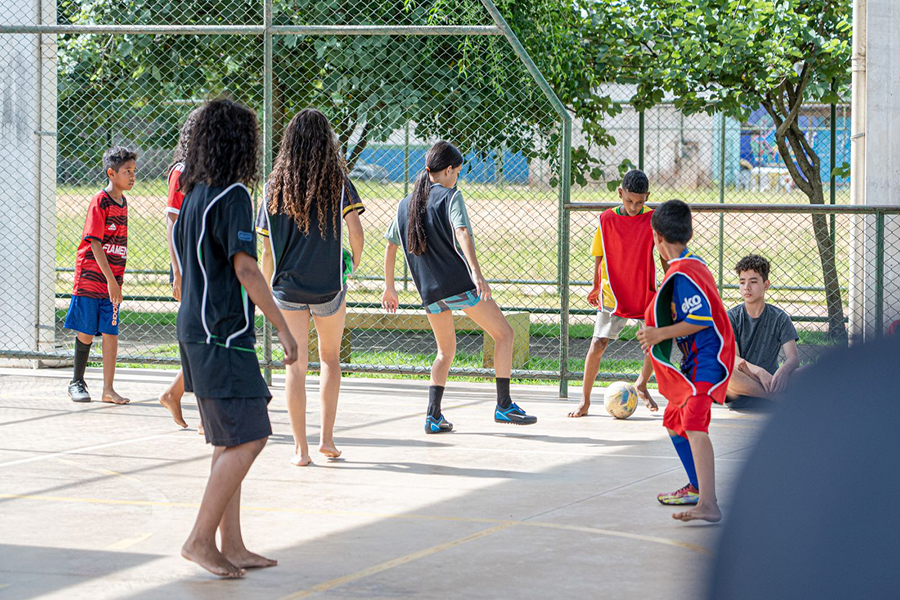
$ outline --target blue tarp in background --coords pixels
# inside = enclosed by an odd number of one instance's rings
[[[386,169],[390,181],[401,182],[407,179],[413,180],[425,166],[425,156],[429,147],[409,146],[409,172],[404,176],[404,146],[400,146],[369,146],[363,150],[359,159],[362,163],[381,166]],[[498,181],[498,166],[495,152],[483,156],[479,153],[471,153],[466,156],[461,178],[466,181],[480,183],[493,183]],[[504,152],[502,167],[502,180],[508,183],[525,184],[529,183],[529,165],[525,157],[520,153]]]

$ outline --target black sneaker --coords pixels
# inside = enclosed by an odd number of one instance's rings
[[[495,422],[502,423],[522,425],[530,425],[538,422],[536,417],[527,415],[524,411],[513,402],[508,408],[501,408],[499,404],[495,407]]]
[[[86,384],[82,379],[71,383],[68,388],[68,393],[72,402],[87,403],[92,401]]]

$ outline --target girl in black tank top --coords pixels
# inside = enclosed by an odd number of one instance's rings
[[[491,298],[491,289],[481,272],[476,256],[471,234],[467,227],[454,227],[450,218],[450,206],[456,194],[454,190],[462,167],[463,158],[459,150],[448,142],[440,141],[431,148],[426,156],[426,166],[417,179],[413,193],[399,204],[395,223],[389,231],[385,262],[385,284],[382,305],[389,313],[395,313],[400,305],[394,282],[394,267],[398,249],[402,246],[404,255],[428,316],[438,347],[437,357],[432,367],[425,430],[428,434],[450,432],[453,426],[441,413],[441,400],[455,352],[456,340],[452,309],[462,310],[495,340],[494,361],[497,391],[497,405],[494,412],[495,422],[525,425],[535,423],[537,418],[528,415],[512,401],[509,391],[514,333],[497,305]],[[399,231],[396,239],[390,231]]]
[[[326,458],[332,459],[341,456],[334,443],[333,431],[341,379],[340,353],[346,310],[342,237],[342,226],[346,225],[351,248],[353,271],[358,265],[362,254],[364,238],[359,216],[363,208],[349,180],[337,138],[326,117],[316,109],[305,109],[296,115],[285,130],[280,150],[266,188],[266,205],[261,208],[256,230],[264,236],[263,269],[290,330],[297,340],[308,340],[310,314],[314,320],[319,342],[322,415],[320,451]],[[291,463],[299,467],[311,464],[306,436],[306,397],[305,382],[308,365],[308,348],[300,350],[298,361],[286,369],[286,397],[295,446]]]

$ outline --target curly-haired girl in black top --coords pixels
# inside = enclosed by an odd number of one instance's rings
[[[175,254],[182,274],[182,298],[177,324],[185,387],[196,395],[208,443],[214,446],[210,476],[193,530],[182,548],[182,556],[223,577],[243,577],[245,568],[274,566],[276,562],[248,551],[243,543],[240,526],[240,498],[242,481],[272,432],[266,408],[271,396],[260,372],[255,350],[254,303],[275,326],[285,351],[284,363],[289,366],[297,358],[297,346],[257,266],[250,190],[258,181],[259,134],[255,113],[231,100],[214,100],[199,112],[190,140],[180,187],[187,194],[173,234]],[[216,529],[221,532],[221,550],[216,547]]]
[[[288,125],[265,192],[266,203],[261,204],[257,220],[257,232],[264,236],[263,255],[263,271],[270,282],[276,301],[294,337],[300,341],[308,339],[310,316],[314,319],[321,367],[320,391],[322,408],[322,420],[319,452],[331,460],[342,454],[335,446],[333,432],[341,380],[340,349],[345,321],[347,291],[342,231],[345,224],[352,252],[352,271],[360,262],[364,240],[359,216],[363,211],[362,204],[347,175],[338,140],[327,119],[320,111],[309,108],[297,114]],[[308,364],[308,351],[300,351],[297,362],[286,369],[286,398],[295,445],[291,463],[298,467],[311,464],[306,435],[306,398],[305,381]]]

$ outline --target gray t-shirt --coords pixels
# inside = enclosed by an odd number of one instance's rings
[[[449,212],[449,217],[454,229],[461,228],[467,228],[472,236],[472,229],[463,197],[461,192],[457,192],[451,200]],[[385,234],[385,239],[397,246],[401,245],[399,226],[396,213]],[[433,187],[439,184],[432,184]]]
[[[798,341],[799,339],[790,318],[785,311],[772,305],[766,304],[760,317],[755,319],[749,316],[743,303],[728,310],[728,316],[735,334],[740,356],[748,362],[758,366],[773,374],[777,371],[779,354],[783,345],[790,341]]]

